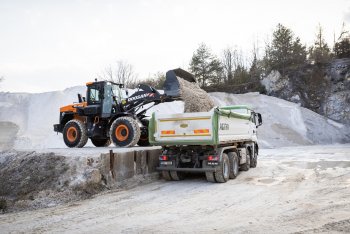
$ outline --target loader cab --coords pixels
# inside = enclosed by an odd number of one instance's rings
[[[87,106],[85,109],[85,113],[93,115],[99,115],[103,118],[107,118],[111,116],[113,106],[114,106],[120,103],[122,98],[121,93],[122,84],[117,84],[112,82],[106,81],[100,81],[96,82],[91,82],[87,83]]]

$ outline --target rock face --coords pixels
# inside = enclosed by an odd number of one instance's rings
[[[272,93],[277,92],[281,90],[285,89],[286,86],[288,86],[288,79],[283,79],[282,75],[277,71],[272,71],[269,75],[264,78],[261,82],[265,87],[267,92],[271,94]]]
[[[350,124],[350,91],[342,91],[340,92],[336,92],[328,96],[323,104],[323,111],[326,116],[334,120],[345,123]]]
[[[295,70],[288,70],[283,76],[277,71],[273,71],[263,79],[260,81],[265,87],[268,95],[278,97],[293,102],[336,121],[347,124],[350,124],[350,59],[337,59],[326,65],[317,64],[313,65],[309,64]]]

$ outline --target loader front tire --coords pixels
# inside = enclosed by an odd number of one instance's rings
[[[105,139],[101,138],[103,139],[99,138],[90,138],[91,141],[94,146],[99,147],[108,147],[111,143],[110,139],[109,138]]]
[[[131,117],[118,117],[112,124],[110,130],[110,137],[115,146],[120,147],[132,147],[136,145],[140,138],[140,128],[136,120]]]
[[[87,134],[87,130],[85,125],[82,121],[74,119],[69,121],[65,124],[63,131],[63,138],[66,145],[71,148],[80,148],[84,147],[88,140]]]

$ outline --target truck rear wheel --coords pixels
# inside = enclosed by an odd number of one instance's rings
[[[252,153],[253,157],[251,158],[251,162],[250,167],[252,168],[256,168],[257,164],[257,160],[258,154],[255,148],[254,152],[254,156]]]
[[[216,181],[214,175],[214,173],[212,172],[205,172],[206,178],[208,182],[210,182],[215,183]]]
[[[246,159],[246,163],[242,164],[240,168],[240,170],[244,171],[248,171],[250,167],[250,157],[251,159],[250,154],[250,152],[247,148]]]
[[[110,137],[115,146],[120,147],[132,147],[136,145],[140,138],[140,129],[136,120],[131,117],[118,117],[112,124],[110,130]]]
[[[86,135],[87,130],[85,125],[82,121],[75,119],[68,121],[65,125],[63,131],[63,138],[66,145],[71,148],[79,148],[84,147],[88,140],[87,133]]]
[[[185,177],[183,173],[182,172],[174,171],[170,171],[170,175],[173,180],[177,181],[184,180]]]
[[[90,138],[91,141],[94,146],[99,147],[107,147],[109,146],[111,142],[109,138],[105,139],[95,138]]]
[[[234,179],[238,176],[239,170],[239,165],[238,156],[236,152],[229,152],[228,155],[230,162],[230,167],[231,165],[230,171],[229,179],[230,177],[230,179]]]
[[[215,176],[216,182],[223,183],[227,182],[229,180],[230,168],[230,164],[228,156],[226,153],[223,153],[222,156],[222,161],[219,169],[216,173],[215,171]]]
[[[168,181],[171,181],[172,179],[170,175],[170,172],[168,171],[162,171],[161,173],[163,178]]]

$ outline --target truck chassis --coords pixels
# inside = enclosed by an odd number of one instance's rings
[[[204,146],[200,145],[176,146],[163,146],[162,153],[159,158],[159,166],[157,169],[161,172],[164,179],[169,180],[183,180],[186,172],[197,173],[205,173],[206,179],[210,182],[224,183],[231,179],[235,179],[240,171],[238,170],[246,171],[257,166],[257,159],[259,148],[257,142],[247,142],[237,142],[230,144],[212,146],[208,145]]]

